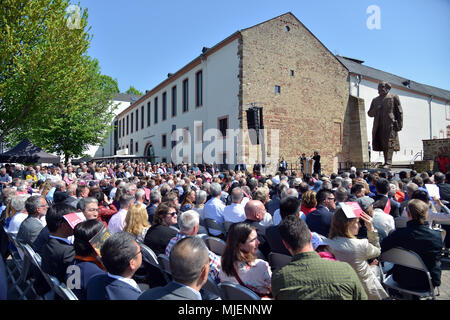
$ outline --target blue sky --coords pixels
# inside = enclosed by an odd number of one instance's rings
[[[211,0],[178,0],[164,1],[142,0],[76,0],[71,2],[88,9],[90,32],[93,36],[88,54],[99,60],[103,73],[117,80],[121,91],[125,91],[132,85],[142,92],[151,89],[164,80],[169,72],[175,72],[200,54],[203,46],[211,47],[235,32],[252,26],[290,11],[333,53],[364,60],[366,65],[422,83],[450,90],[450,0],[277,0],[229,0],[225,1]],[[369,30],[366,23],[373,13],[365,12],[370,5],[376,5],[380,10],[380,29]]]

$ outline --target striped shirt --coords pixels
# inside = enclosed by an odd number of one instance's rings
[[[209,262],[210,268],[210,275],[211,275],[213,279],[218,281],[218,277],[220,268],[220,256],[217,255],[209,250],[209,256],[210,264]],[[180,240],[187,237],[188,235],[180,233],[177,234],[177,235],[170,240],[165,250],[165,253],[169,258],[170,254],[171,248]]]

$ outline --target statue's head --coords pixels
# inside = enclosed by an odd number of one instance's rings
[[[390,90],[391,89],[391,85],[387,82],[386,82],[382,81],[384,82],[380,82],[378,86],[378,91],[379,95],[384,96],[386,96]]]

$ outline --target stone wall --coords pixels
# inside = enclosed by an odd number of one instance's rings
[[[283,156],[288,163],[295,163],[303,152],[310,156],[317,149],[321,155],[322,171],[328,174],[336,170],[337,157],[345,158],[343,147],[344,116],[348,105],[348,72],[345,68],[296,17],[289,13],[242,31],[238,54],[241,60],[241,69],[240,73],[241,89],[239,95],[241,128],[247,128],[246,111],[254,103],[263,108],[264,128],[280,130],[279,157]],[[280,94],[275,93],[275,86],[280,86]],[[267,147],[268,151],[272,147],[269,140]]]
[[[368,139],[367,134],[367,130],[364,99],[354,96],[350,96],[348,102],[347,109],[345,114],[344,123],[343,146],[342,159],[347,159],[354,166],[358,168],[363,168],[365,162],[369,162],[369,157],[367,143]]]
[[[439,155],[443,155],[449,157],[450,157],[450,139],[430,139],[426,140],[422,140],[423,142],[423,152],[424,150],[423,160],[435,160]]]

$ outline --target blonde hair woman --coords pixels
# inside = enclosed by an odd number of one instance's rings
[[[143,242],[148,229],[151,227],[148,221],[148,215],[145,207],[140,204],[134,204],[128,209],[125,221],[125,227],[124,231],[125,231],[135,236],[137,240]]]

